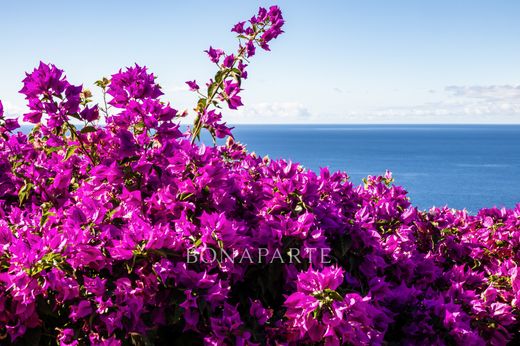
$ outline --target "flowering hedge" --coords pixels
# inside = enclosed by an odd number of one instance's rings
[[[99,106],[91,101],[92,94],[83,87],[70,84],[57,66],[42,63],[24,79],[21,92],[26,96],[29,110],[22,118],[35,126],[28,136],[18,131],[18,121],[4,118],[0,102],[0,334],[0,344],[122,345],[179,344],[291,345],[305,343],[369,345],[392,344],[500,345],[519,342],[520,272],[520,204],[514,209],[484,209],[473,215],[446,208],[421,211],[411,205],[404,189],[393,184],[391,174],[367,178],[362,186],[354,186],[343,172],[331,173],[325,168],[316,173],[291,162],[259,158],[233,139],[230,128],[223,123],[220,107],[239,108],[241,83],[247,76],[246,67],[258,47],[268,51],[270,41],[282,33],[283,18],[279,9],[274,6],[233,27],[241,42],[233,55],[211,47],[206,51],[218,72],[202,89],[195,80],[186,83],[199,95],[194,126],[183,134],[178,123],[184,115],[160,99],[162,93],[154,75],[136,64],[98,82],[104,100]],[[204,146],[197,141],[204,128],[215,138],[228,138],[225,145]]]

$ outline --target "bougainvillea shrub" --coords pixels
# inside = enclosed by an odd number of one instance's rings
[[[476,214],[445,208],[422,211],[411,205],[404,189],[393,184],[392,174],[367,178],[361,186],[354,186],[345,172],[311,171],[291,162],[258,157],[233,139],[231,130],[222,120],[221,107],[234,109],[242,105],[240,95],[243,80],[247,78],[246,68],[257,49],[270,50],[269,43],[282,33],[283,17],[278,7],[272,7],[233,27],[241,43],[232,55],[211,46],[206,52],[217,68],[217,74],[203,86],[192,80],[186,83],[198,96],[195,123],[186,131],[178,126],[183,114],[161,99],[162,93],[155,76],[144,67],[135,65],[97,82],[104,101],[94,105],[90,90],[69,83],[61,69],[43,62],[23,80],[22,92],[26,97],[29,110],[22,119],[35,125],[28,135],[19,132],[18,120],[6,119],[0,106],[0,344],[55,345],[142,345],[163,344],[252,345],[341,344],[364,345],[499,345],[519,343],[520,275],[520,204],[514,209],[482,209]],[[199,140],[202,131],[227,140],[225,145],[203,145]]]

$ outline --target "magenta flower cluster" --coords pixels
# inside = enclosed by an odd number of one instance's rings
[[[206,52],[219,69],[203,93],[196,81],[187,82],[192,91],[200,93],[194,126],[184,134],[178,123],[183,115],[159,98],[163,95],[154,75],[136,64],[96,83],[103,90],[103,103],[94,106],[90,90],[70,84],[57,66],[43,63],[24,79],[22,91],[30,109],[22,118],[35,126],[28,136],[17,130],[18,121],[4,117],[0,102],[0,344],[121,345],[167,344],[172,345],[295,345],[299,344],[352,345],[500,345],[520,343],[520,204],[514,209],[482,209],[475,215],[446,208],[423,211],[411,205],[404,189],[393,184],[392,174],[367,178],[362,186],[354,186],[345,172],[332,173],[325,168],[316,173],[291,162],[258,157],[232,138],[230,129],[221,121],[220,104],[233,109],[240,105],[241,79],[246,78],[245,65],[259,47],[268,50],[270,41],[282,32],[283,19],[279,8],[260,9],[257,15],[232,27],[241,40],[238,52],[230,55],[211,47]],[[259,249],[278,250],[285,258],[294,247],[302,254],[302,261],[235,261],[227,257],[220,261],[187,262],[188,253],[208,253],[207,249],[224,250],[238,259],[246,251],[257,253]],[[202,128],[217,137],[229,136],[225,145],[204,146],[196,141]],[[328,262],[320,261],[319,249],[330,249]]]

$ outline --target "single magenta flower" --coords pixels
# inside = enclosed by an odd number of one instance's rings
[[[185,83],[189,86],[190,90],[190,91],[194,91],[199,90],[199,87],[195,80],[191,81],[186,81]]]
[[[215,49],[210,46],[210,49],[203,51],[207,53],[210,58],[211,61],[215,63],[218,63],[220,59],[221,56],[224,55],[224,51],[220,49]]]

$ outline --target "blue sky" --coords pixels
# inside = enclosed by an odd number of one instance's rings
[[[191,108],[195,97],[187,91],[184,81],[194,79],[204,81],[214,73],[214,67],[202,51],[211,45],[229,50],[237,43],[229,29],[235,22],[250,17],[260,5],[279,4],[286,19],[285,34],[272,44],[272,52],[255,55],[249,70],[250,78],[245,82],[243,96],[246,107],[237,112],[226,111],[225,118],[234,123],[520,123],[520,19],[520,1],[509,0],[347,1],[138,1],[21,1],[3,2],[0,14],[0,97],[10,115],[23,112],[24,100],[18,92],[25,71],[29,71],[41,60],[53,63],[65,70],[70,81],[92,88],[93,82],[135,62],[146,65],[157,74],[168,99],[178,108]]]

